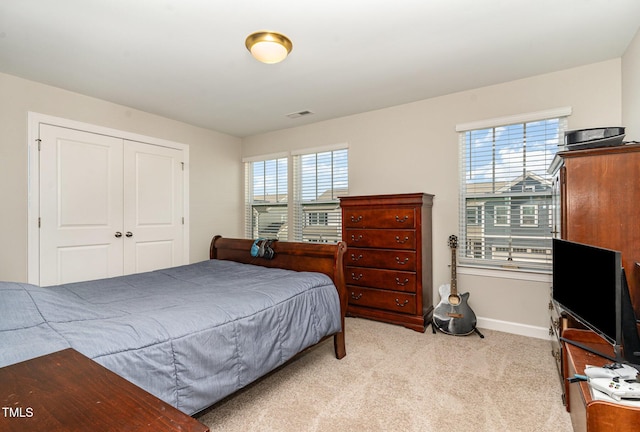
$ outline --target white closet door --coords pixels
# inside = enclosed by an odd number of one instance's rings
[[[128,274],[175,266],[183,264],[183,234],[184,230],[183,211],[183,152],[180,150],[132,141],[125,141],[124,150],[124,204],[125,208],[124,225],[124,273]]]
[[[43,286],[122,275],[123,271],[123,236],[117,236],[123,226],[123,174],[122,170],[123,140],[117,138],[49,125],[40,125],[41,150],[40,150],[40,282]]]

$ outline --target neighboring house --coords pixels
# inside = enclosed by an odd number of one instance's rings
[[[286,195],[279,195],[277,201],[275,196],[266,195],[263,200],[254,200],[251,207],[251,211],[252,231],[256,237],[287,240],[288,234],[287,216],[288,214],[287,199]]]
[[[509,182],[478,184],[474,184],[474,196],[466,199],[467,233],[466,231],[467,257],[510,261],[514,260],[539,262],[548,259],[551,253],[552,210],[550,205],[552,193],[552,187],[549,181],[531,172],[527,172]],[[548,239],[548,246],[540,246],[545,243],[543,239]],[[511,243],[517,243],[519,247],[513,247]]]
[[[332,194],[347,195],[347,189],[341,194],[339,189],[325,191],[317,200],[304,202],[300,208],[294,208],[294,217],[300,219],[302,232],[297,234],[294,240],[298,241],[321,242],[336,242],[341,240],[342,236],[341,228],[342,222],[340,203],[332,198]],[[287,195],[279,195],[276,202],[276,197],[266,195],[263,202],[254,200],[252,207],[252,217],[253,231],[259,237],[287,240],[289,233]]]

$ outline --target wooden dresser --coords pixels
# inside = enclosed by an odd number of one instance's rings
[[[343,231],[342,237],[349,247],[345,256],[345,277],[349,298],[347,315],[367,318],[401,325],[422,332],[430,321],[433,309],[432,294],[432,211],[433,195],[422,193],[341,197]]]
[[[557,154],[550,168],[556,179],[559,206],[560,214],[556,216],[554,231],[559,231],[563,239],[615,250],[622,252],[622,259],[630,289],[630,293],[636,314],[640,317],[640,268],[634,264],[640,261],[640,180],[640,143],[620,146],[561,152]]]
[[[640,205],[640,144],[630,144],[621,146],[565,151],[557,154],[548,171],[554,176],[553,189],[553,233],[563,239],[615,250],[622,252],[622,262],[625,270],[636,315],[640,316],[640,257]],[[593,332],[573,329],[579,325],[575,322],[558,320],[550,303],[552,315],[554,358],[560,353],[566,406],[570,411],[575,431],[599,431],[630,430],[611,425],[633,424],[624,422],[628,415],[637,423],[640,419],[640,409],[631,410],[612,403],[591,400],[587,383],[568,385],[565,380],[576,372],[582,373],[587,358],[590,364],[599,365],[611,362],[594,356],[568,344],[558,344],[558,336],[584,343],[599,339]],[[601,353],[606,345],[599,341]]]
[[[571,417],[574,432],[598,432],[637,431],[640,427],[640,407],[631,407],[618,403],[594,399],[587,383],[583,381],[571,384],[565,380],[566,391],[566,405]],[[565,376],[570,377],[576,374],[583,374],[586,365],[601,366],[611,363],[611,361],[568,343],[563,343],[565,355],[564,372]],[[610,356],[614,353],[611,345],[590,330],[568,329],[562,333],[566,339],[577,342]]]
[[[8,366],[0,368],[0,405],[3,409],[0,415],[0,431],[7,432],[42,431],[109,431],[200,432],[209,432],[209,428],[186,414],[140,388],[73,349],[67,349]]]

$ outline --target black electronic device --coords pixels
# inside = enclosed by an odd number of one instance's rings
[[[601,128],[593,128],[569,131],[565,132],[565,147],[569,150],[604,147],[615,146],[622,145],[625,134],[625,127],[603,127]]]
[[[640,343],[636,325],[636,321],[621,260],[621,252],[608,249],[560,239],[553,239],[553,298],[559,306],[580,322],[601,336],[613,346],[614,357],[595,351],[590,347],[586,347],[567,339],[563,340],[595,353],[612,361],[629,363],[635,366],[640,364]]]

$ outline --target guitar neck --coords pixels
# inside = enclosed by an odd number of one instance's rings
[[[456,264],[456,248],[451,248],[451,272],[450,293],[453,295],[457,295],[457,287]]]

